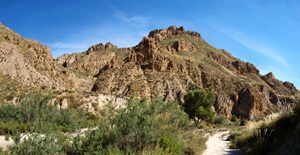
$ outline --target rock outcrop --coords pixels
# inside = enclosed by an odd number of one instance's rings
[[[239,72],[242,74],[248,73],[253,74],[251,73],[258,75],[259,75],[259,70],[252,64],[248,62],[244,63],[246,62],[238,61],[234,61],[232,64],[238,71]]]
[[[190,42],[189,41],[181,40],[182,41],[178,41],[174,43],[173,48],[177,50],[176,51],[180,52],[183,51],[194,51],[195,49],[194,45]]]
[[[168,102],[176,100],[181,104],[185,104],[183,98],[186,93],[192,90],[205,89],[212,91],[216,94],[217,98],[214,108],[216,112],[229,117],[234,114],[249,118],[259,117],[278,110],[282,107],[289,107],[293,105],[300,96],[299,92],[293,84],[288,82],[281,82],[271,73],[261,77],[258,70],[253,64],[239,60],[223,49],[218,49],[205,42],[199,33],[191,31],[186,31],[184,27],[180,27],[172,26],[166,29],[154,30],[149,33],[148,37],[144,37],[140,43],[136,46],[131,48],[118,48],[110,43],[93,45],[87,51],[76,53],[63,55],[55,60],[53,60],[49,48],[36,41],[30,40],[23,38],[4,26],[0,24],[0,70],[4,75],[22,83],[37,85],[44,85],[61,89],[71,89],[75,91],[81,90],[88,91],[94,91],[112,96],[123,96],[128,97],[134,94],[136,98],[145,97],[151,99],[161,98]],[[83,106],[91,112],[95,111],[93,104],[99,104],[102,97],[93,97],[93,102],[88,102]],[[61,109],[70,106],[70,100],[61,100]],[[86,102],[82,99],[77,102]]]
[[[299,92],[295,87],[294,85],[288,82],[284,82],[280,81],[274,76],[272,72],[269,73],[261,77],[272,89],[277,90],[275,91],[282,95],[287,96],[298,94]]]
[[[24,58],[24,56],[20,49],[15,45],[11,43],[5,42],[0,42],[0,69],[2,73],[3,74],[15,80],[25,84],[47,85],[48,85],[60,88],[61,87],[59,83],[38,71],[37,68],[32,67],[28,60]]]
[[[202,39],[200,34],[196,32],[192,31],[185,31],[185,28],[183,26],[178,28],[174,25],[166,29],[162,29],[158,30],[159,29],[154,30],[149,33],[148,37],[153,38],[157,41],[160,42],[166,39],[173,38],[171,37],[177,36],[182,34],[186,34],[192,36],[193,36],[198,39]]]
[[[278,81],[275,77],[260,77],[259,71],[253,64],[239,60],[224,50],[213,48],[203,40],[199,34],[195,32],[187,31],[182,27],[178,28],[172,26],[165,29],[151,31],[148,36],[141,41],[119,65],[117,69],[110,67],[111,69],[100,70],[95,84],[92,90],[117,95],[125,95],[134,94],[138,97],[146,97],[153,99],[160,97],[166,101],[178,100],[182,104],[184,104],[183,97],[185,93],[191,90],[203,88],[215,92],[217,96],[215,107],[216,112],[228,116],[234,114],[249,118],[260,117],[277,110],[282,106],[289,106],[295,102],[294,94],[299,94],[298,90],[294,88],[292,84],[279,82],[280,88],[279,90]],[[207,48],[211,51],[206,51],[203,45]]]

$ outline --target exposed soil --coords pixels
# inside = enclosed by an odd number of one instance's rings
[[[227,139],[229,135],[229,131],[223,131],[215,133],[212,137],[211,135],[206,143],[207,147],[207,148],[203,154],[204,155],[241,155],[240,151],[236,149],[230,149],[229,147],[230,141],[227,140]]]

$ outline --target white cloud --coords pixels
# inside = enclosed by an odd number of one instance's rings
[[[142,16],[138,15],[140,16],[129,16],[123,12],[116,10],[114,14],[113,13],[113,17],[114,17],[121,20],[122,21],[127,23],[131,25],[132,26],[144,26],[148,24],[149,22],[149,18]]]
[[[74,43],[70,43],[58,42],[53,42],[55,43],[51,43],[47,45],[50,46],[52,48],[62,49],[69,48],[85,48],[90,45],[87,44],[85,43],[77,43],[79,42]]]
[[[230,29],[223,26],[216,26],[216,24],[212,24],[211,27],[224,34],[228,36],[241,44],[249,49],[250,49],[263,55],[266,56],[282,65],[283,66],[287,68],[290,68],[289,64],[287,62],[282,55],[279,54],[279,52],[272,48],[267,45],[260,40],[256,38],[247,37],[250,35],[238,31],[236,30]]]
[[[127,27],[124,27],[124,22],[119,23],[103,23],[89,27],[90,28],[83,29],[72,35],[66,36],[59,41],[52,42],[46,43],[50,48],[54,58],[55,58],[65,53],[81,52],[87,50],[91,46],[95,44],[101,43],[106,44],[104,43],[110,42],[118,47],[132,47],[138,44],[142,40],[143,36],[148,35],[148,31],[145,26],[135,27],[131,26]],[[134,18],[127,19],[124,17],[127,21],[138,19]]]
[[[57,57],[65,53],[81,52],[87,50],[91,46],[95,44],[102,43],[110,42],[115,45],[119,47],[131,47],[136,45],[142,40],[143,36],[148,35],[149,31],[147,29],[151,19],[140,15],[130,16],[123,12],[116,10],[112,15],[117,21],[111,20],[113,21],[102,22],[98,22],[100,23],[94,25],[90,25],[84,29],[79,30],[72,34],[63,38],[62,37],[60,41],[50,42],[46,45],[50,46],[53,57]]]

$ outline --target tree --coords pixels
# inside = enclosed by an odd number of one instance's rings
[[[188,114],[190,119],[193,119],[196,125],[202,120],[204,121],[211,122],[214,120],[215,112],[213,112],[211,107],[215,102],[215,97],[214,93],[209,91],[203,90],[199,90],[197,91],[192,91],[185,95],[184,98],[185,103],[183,105],[184,111]]]

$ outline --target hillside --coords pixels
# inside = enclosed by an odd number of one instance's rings
[[[77,89],[87,89],[84,87],[90,83],[92,79],[85,77],[81,77],[72,72],[67,72],[59,65],[57,65],[57,61],[54,60],[51,54],[49,47],[42,44],[37,41],[24,38],[19,35],[11,30],[0,23],[0,69],[3,74],[19,82],[26,84],[42,85],[50,87],[54,87],[60,89],[69,89],[73,88]]]
[[[282,107],[288,107],[294,104],[299,95],[299,91],[290,82],[282,82],[276,79],[272,73],[263,76],[259,74],[259,70],[252,63],[244,62],[234,57],[228,52],[222,49],[217,49],[206,42],[199,33],[191,31],[185,31],[184,27],[177,28],[176,26],[172,26],[166,29],[154,30],[149,33],[148,37],[144,37],[140,43],[136,46],[131,48],[118,48],[110,43],[93,45],[88,50],[81,53],[65,54],[53,61],[49,48],[36,41],[26,39],[21,37],[6,27],[1,24],[0,27],[1,34],[0,49],[0,69],[3,74],[19,82],[28,84],[43,85],[60,89],[72,89],[79,92],[82,91],[88,92],[92,91],[103,94],[108,94],[128,97],[134,94],[138,98],[145,97],[149,99],[161,98],[167,102],[177,100],[183,105],[183,95],[191,90],[203,88],[216,92],[217,100],[214,108],[218,114],[222,114],[228,116],[232,114],[239,115],[249,118],[259,117],[278,110]]]

